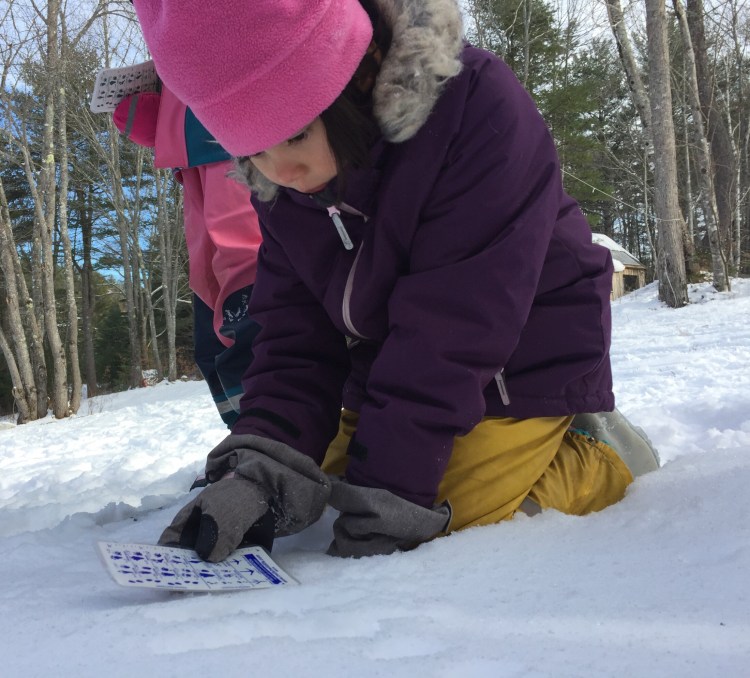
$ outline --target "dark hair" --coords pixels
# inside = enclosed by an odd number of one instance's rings
[[[361,168],[367,165],[370,148],[380,135],[380,129],[373,113],[373,102],[372,89],[382,61],[390,46],[393,33],[371,0],[360,0],[373,25],[373,42],[364,56],[351,80],[336,100],[320,116],[325,128],[329,145],[334,156],[339,174],[337,183],[339,195],[343,191],[346,170],[350,168]]]
[[[367,163],[370,148],[379,136],[379,127],[372,113],[372,98],[370,92],[365,96],[358,92],[348,92],[353,88],[351,83],[327,110],[322,112],[320,116],[325,129],[329,146],[335,159],[340,182],[343,178],[343,173],[349,168],[363,168]]]

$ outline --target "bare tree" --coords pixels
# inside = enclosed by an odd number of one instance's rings
[[[3,244],[6,276],[10,275],[10,263],[15,272],[9,286],[16,291],[18,302],[18,315],[13,311],[8,346],[13,352],[18,375],[25,380],[24,355],[28,353],[34,376],[37,403],[33,409],[35,417],[45,415],[49,404],[55,417],[63,417],[78,409],[82,391],[78,355],[78,319],[72,249],[68,229],[68,194],[70,182],[68,151],[68,88],[66,84],[68,62],[76,46],[103,10],[105,0],[91,0],[91,10],[77,27],[75,35],[69,36],[66,14],[62,0],[54,0],[41,4],[31,0],[23,2],[16,1],[5,4],[3,28],[8,27],[9,60],[4,59],[1,120],[6,144],[2,152],[9,162],[22,170],[33,217],[33,232],[29,254],[31,265],[31,295],[28,291],[6,199]],[[64,313],[58,314],[57,282],[65,293]],[[64,343],[60,330],[60,317],[67,317],[68,337]],[[52,379],[48,398],[47,382],[48,376],[44,345],[46,344]],[[34,112],[35,103],[42,109],[41,130]],[[13,87],[4,86],[12,63]],[[19,346],[24,338],[27,348],[24,352]]]
[[[660,298],[671,307],[678,308],[688,304],[686,274],[682,243],[682,232],[685,228],[678,201],[676,149],[671,88],[665,0],[646,0],[646,22],[648,41],[650,99],[652,122],[652,136],[655,154],[655,193],[654,208],[658,223],[657,231],[659,247],[658,265]]]
[[[65,65],[69,58],[68,54],[69,48],[65,15],[62,11],[59,16],[61,29],[61,47],[60,74],[55,93],[57,98],[59,165],[59,194],[58,225],[64,260],[63,271],[65,286],[68,327],[67,338],[71,386],[69,400],[69,411],[76,414],[80,406],[82,394],[82,382],[78,351],[78,310],[75,293],[75,281],[72,250],[68,229],[68,213],[69,169],[67,119],[67,101],[66,80],[64,73]]]
[[[33,303],[27,303],[34,315],[34,321],[29,324],[34,345],[34,360],[37,378],[44,378],[46,390],[46,367],[36,370],[43,362],[40,344],[36,344],[36,324],[43,322],[52,363],[53,384],[51,402],[55,416],[64,417],[68,411],[65,354],[56,321],[56,306],[54,296],[54,265],[52,243],[56,204],[54,128],[55,107],[54,86],[58,65],[57,16],[60,3],[51,2],[44,9],[33,6],[34,16],[25,26],[25,38],[29,43],[36,40],[36,51],[41,54],[42,63],[50,78],[40,89],[44,121],[40,145],[34,147],[27,128],[31,123],[27,96],[20,106],[14,106],[4,85],[2,93],[5,112],[3,116],[9,160],[22,168],[27,182],[33,210],[34,229],[31,252]],[[37,412],[47,411],[46,392],[37,383]],[[15,5],[10,5],[10,16],[16,35],[21,36],[17,24],[23,24],[13,12]],[[16,281],[19,290],[26,286],[21,272]],[[35,162],[33,150],[41,156],[40,168]]]
[[[87,391],[87,397],[92,397],[98,395],[97,371],[94,350],[94,313],[96,305],[96,296],[93,281],[93,273],[94,269],[92,260],[93,226],[92,210],[90,205],[91,187],[77,186],[75,190],[79,207],[79,220],[81,231],[82,255],[82,262],[80,266],[81,294],[81,312],[84,361]]]
[[[633,102],[640,119],[648,143],[650,143],[651,131],[651,109],[648,94],[635,58],[630,38],[625,23],[620,0],[605,0],[610,26],[612,30],[626,77]]]
[[[5,319],[10,335],[10,340],[2,333],[1,348],[11,375],[13,397],[19,414],[18,421],[22,423],[47,415],[46,381],[46,368],[41,336],[17,251],[4,185],[0,176],[0,272],[5,283],[5,304],[0,323]],[[2,57],[2,71],[0,79],[0,118],[3,124],[0,128],[3,144],[0,148],[0,156],[7,165],[17,160],[12,111],[6,85],[12,64],[21,50],[23,41],[17,32],[14,43],[3,30],[3,39],[0,43],[0,53]],[[12,23],[13,16],[8,5],[2,21],[3,28]]]
[[[38,418],[40,414],[37,409],[37,387],[31,357],[28,348],[20,305],[19,294],[18,275],[20,267],[16,267],[17,259],[5,192],[0,177],[0,270],[5,281],[5,313],[11,335],[12,346],[6,338],[0,321],[0,347],[9,367],[12,381],[13,395],[19,414],[18,423],[23,423]],[[46,408],[41,416],[46,413]]]
[[[677,17],[683,44],[683,57],[685,61],[685,70],[687,77],[686,89],[691,112],[692,128],[699,166],[698,173],[701,190],[701,198],[712,259],[713,286],[719,291],[729,290],[730,282],[727,261],[721,242],[719,230],[718,211],[714,181],[714,170],[711,160],[711,152],[706,134],[699,96],[699,87],[693,46],[685,12],[681,0],[673,0],[674,11]]]
[[[165,314],[168,351],[168,380],[174,380],[177,376],[176,353],[176,313],[183,262],[182,247],[184,243],[184,231],[182,225],[182,205],[180,200],[176,201],[176,214],[170,215],[167,199],[170,179],[167,172],[163,170],[156,170],[157,211],[158,233],[161,264],[163,306]]]
[[[681,21],[691,36],[700,109],[711,154],[709,159],[714,184],[718,226],[717,243],[721,249],[721,257],[725,268],[731,269],[734,257],[733,253],[740,243],[734,243],[734,235],[732,226],[736,213],[735,201],[737,197],[737,159],[726,117],[716,85],[716,78],[709,65],[708,49],[706,41],[704,21],[705,10],[703,0],[686,0],[686,17]]]
[[[57,195],[55,149],[55,87],[60,81],[58,20],[60,9],[60,0],[48,0],[45,15],[39,7],[39,14],[45,17],[46,40],[43,63],[49,77],[44,94],[44,122],[42,142],[42,164],[37,188],[35,225],[39,235],[41,263],[41,276],[45,330],[52,363],[51,405],[54,416],[60,419],[68,414],[67,379],[67,365],[65,349],[59,332],[54,280],[55,262],[53,255],[52,242],[55,224]],[[32,184],[34,180],[29,171],[29,180]]]
[[[735,211],[733,218],[735,226],[734,239],[736,244],[734,266],[737,271],[741,270],[743,245],[743,228],[747,222],[746,208],[748,190],[742,183],[747,181],[745,176],[748,172],[750,144],[750,125],[747,120],[747,115],[739,115],[736,123],[732,120],[731,105],[726,105],[727,120],[733,152],[736,162],[734,183],[735,187],[735,195],[734,199]],[[747,40],[742,40],[740,27],[741,11],[736,0],[729,1],[731,50],[724,60],[726,73],[733,71],[741,75],[737,80],[736,89],[737,106],[740,111],[744,111],[748,101],[747,92],[746,64],[745,51],[747,47]],[[727,102],[731,100],[729,78],[727,76],[727,93],[725,97]]]
[[[107,130],[110,141],[108,150],[108,167],[111,174],[113,203],[119,240],[123,271],[123,288],[127,313],[130,354],[130,373],[129,382],[131,387],[136,387],[142,382],[142,359],[137,312],[137,296],[135,288],[137,278],[133,271],[133,255],[131,251],[131,232],[126,213],[126,200],[123,192],[118,141],[119,134],[110,116],[107,116]],[[103,22],[105,55],[107,67],[110,53],[108,23],[105,16]]]
[[[154,311],[152,286],[151,285],[151,271],[144,261],[142,249],[139,242],[139,237],[134,237],[132,247],[136,260],[136,269],[139,273],[141,297],[143,307],[142,312],[143,324],[148,326],[148,332],[144,327],[142,331],[143,343],[146,344],[146,337],[150,335],[154,366],[159,376],[163,376],[163,372]],[[141,199],[143,191],[142,186],[145,149],[138,145],[136,153],[136,173],[135,196],[132,204],[133,210],[132,222],[136,233],[140,231],[142,210]],[[143,346],[141,355],[147,355],[147,346]]]

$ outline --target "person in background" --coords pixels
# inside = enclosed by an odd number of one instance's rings
[[[147,92],[130,95],[121,101],[113,114],[115,125],[128,139],[140,145],[154,148],[154,163],[157,168],[172,168],[177,181],[183,185],[184,223],[189,259],[189,283],[193,293],[195,361],[207,383],[223,421],[230,427],[237,419],[242,392],[242,377],[252,359],[252,342],[259,328],[248,313],[248,306],[256,274],[261,237],[257,215],[251,204],[248,188],[229,176],[234,167],[229,155],[207,131],[187,106],[179,100],[170,89],[163,84],[160,92]]]
[[[134,5],[158,72],[234,157],[252,189],[264,237],[250,312],[260,325],[238,418],[230,435],[209,454],[205,470],[210,484],[179,511],[159,541],[194,548],[204,560],[222,561],[270,514],[276,536],[294,533],[317,521],[328,503],[339,511],[328,553],[341,556],[388,554],[451,532],[552,508],[578,516],[619,502],[635,475],[658,466],[652,447],[614,408],[610,359],[612,261],[608,251],[592,243],[590,229],[577,203],[564,192],[558,158],[547,125],[510,69],[497,56],[465,44],[456,0],[259,0],[244,4],[187,0],[135,0]]]

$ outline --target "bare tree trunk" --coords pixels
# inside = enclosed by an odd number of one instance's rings
[[[695,239],[695,217],[693,187],[691,164],[691,151],[689,139],[689,128],[687,111],[688,87],[687,77],[683,68],[683,86],[682,97],[683,101],[682,110],[682,120],[685,137],[684,145],[685,179],[684,177],[685,191],[684,200],[686,208],[683,215],[685,219],[685,228],[683,232],[683,245],[685,253],[686,269],[689,278],[699,273],[700,267],[696,254]]]
[[[172,382],[177,378],[176,355],[176,308],[180,262],[177,249],[174,245],[173,229],[171,228],[167,205],[166,196],[169,179],[166,172],[162,170],[154,170],[157,198],[157,223],[162,274],[162,295],[166,324],[168,351],[168,369],[167,378]],[[178,226],[181,233],[183,230]]]
[[[747,193],[744,186],[743,181],[747,166],[747,152],[749,145],[750,126],[747,122],[746,116],[739,116],[735,131],[731,118],[728,116],[728,125],[733,145],[733,149],[736,160],[735,177],[736,192],[735,203],[735,271],[741,271],[743,244],[742,234],[743,226],[747,223],[745,210],[747,202]],[[744,45],[739,36],[738,24],[740,20],[740,13],[736,2],[730,2],[731,19],[732,48],[734,56],[734,65],[737,72],[741,74],[745,73]],[[747,78],[740,76],[737,85],[738,110],[744,111],[746,103]],[[729,116],[730,106],[726,106],[726,111]]]
[[[132,272],[131,259],[132,255],[129,240],[129,229],[125,213],[125,200],[122,187],[122,179],[120,171],[119,145],[119,134],[112,120],[111,116],[107,116],[107,130],[109,141],[108,163],[112,177],[113,189],[113,205],[116,217],[116,227],[118,232],[123,271],[123,284],[128,324],[128,335],[130,351],[130,364],[129,385],[134,388],[140,385],[142,378],[142,363],[140,343],[140,335],[136,310],[135,277]],[[109,66],[109,39],[108,26],[106,18],[103,22],[103,33],[106,65]]]
[[[144,368],[149,367],[150,363],[148,359],[149,350],[148,345],[148,318],[145,299],[146,293],[142,283],[143,275],[143,262],[137,233],[135,227],[131,233],[131,251],[133,256],[132,263],[134,287],[134,292],[136,296],[137,308],[137,314],[139,325],[140,352]],[[136,226],[131,221],[131,228]]]
[[[33,230],[32,238],[31,259],[32,292],[30,296],[13,235],[5,192],[0,180],[0,207],[3,211],[0,221],[4,224],[6,243],[4,249],[7,282],[15,292],[21,321],[13,320],[13,348],[17,351],[16,359],[22,378],[27,382],[26,365],[28,360],[20,355],[24,351],[30,356],[33,381],[28,383],[27,390],[36,399],[35,403],[28,402],[31,420],[46,416],[48,407],[47,390],[47,369],[43,343],[41,291],[41,260],[38,228]],[[28,183],[31,196],[35,219],[41,219],[43,215],[33,172],[26,127],[27,119],[23,112],[15,112],[6,83],[14,59],[20,51],[20,46],[7,44],[7,50],[3,50],[3,68],[0,86],[0,99],[3,105],[3,113],[0,117],[1,127],[8,144],[0,148],[0,154],[16,165],[20,163]],[[16,341],[23,342],[23,347],[15,345]]]
[[[742,228],[745,222],[743,204],[744,204],[742,188],[742,152],[733,133],[729,135],[729,140],[732,145],[732,154],[735,158],[734,171],[734,210],[732,214],[732,224],[734,224],[734,260],[732,264],[732,271],[739,274],[742,263]],[[734,130],[734,122],[732,118],[732,106],[725,106],[728,130]],[[723,65],[728,76],[724,79],[727,83],[727,88],[731,87],[729,76],[730,69],[726,58]],[[740,92],[740,101],[744,98]],[[739,70],[743,71],[740,65]],[[738,108],[742,109],[741,104]]]
[[[530,32],[532,17],[532,5],[531,0],[522,0],[523,4],[523,14],[524,50],[524,57],[523,76],[522,81],[524,88],[528,89],[528,82],[530,71],[530,50],[531,36]]]
[[[709,144],[705,131],[698,90],[699,86],[696,71],[696,67],[692,42],[685,12],[681,0],[673,0],[673,4],[681,32],[687,79],[687,92],[691,113],[693,134],[699,163],[698,174],[701,187],[701,195],[712,260],[713,285],[719,291],[729,290],[730,280],[726,257],[721,244],[713,169]]]
[[[472,43],[478,47],[484,49],[489,49],[489,42],[486,36],[486,26],[482,16],[482,11],[488,3],[488,0],[473,0],[465,4],[464,8],[471,20],[472,26]]]
[[[131,265],[131,250],[129,240],[129,228],[125,217],[124,208],[125,202],[119,172],[113,175],[114,184],[113,189],[116,217],[116,224],[118,232],[123,268],[124,290],[127,314],[130,352],[130,377],[129,382],[131,387],[139,386],[142,378],[142,368],[140,344],[140,335],[136,310],[135,283]],[[117,168],[119,164],[119,152],[117,134],[111,119],[107,119],[111,143],[110,151],[112,168]]]
[[[649,247],[653,255],[655,269],[658,270],[658,249],[654,241],[650,224],[649,183],[648,178],[648,174],[650,150],[653,151],[653,145],[650,145],[649,148],[644,149],[643,174],[644,217],[644,225]]]
[[[152,295],[150,272],[145,264],[140,244],[140,227],[142,210],[141,201],[144,155],[144,148],[139,146],[137,150],[135,197],[131,222],[133,226],[133,249],[135,256],[141,295],[140,299],[142,324],[142,330],[141,335],[143,340],[142,351],[143,357],[149,353],[146,339],[150,333],[154,365],[160,379],[163,375],[162,363],[159,349]]]
[[[142,268],[142,276],[144,288],[144,298],[146,305],[146,309],[152,346],[152,351],[154,362],[154,366],[157,371],[159,378],[163,378],[164,374],[158,340],[159,335],[157,330],[152,296],[150,274],[145,268]]]
[[[31,293],[27,298],[26,306],[29,325],[34,328],[38,342],[34,345],[33,362],[36,378],[38,399],[37,406],[38,418],[46,417],[49,409],[47,360],[44,345],[46,338],[46,328],[44,316],[44,301],[43,297],[41,243],[40,229],[36,223],[39,219],[43,219],[43,214],[40,204],[40,198],[34,180],[28,147],[24,146],[22,150],[24,157],[24,169],[34,202],[35,218],[32,240],[31,263]]]
[[[651,144],[651,110],[649,98],[635,58],[628,33],[625,24],[620,0],[606,0],[609,21],[617,46],[619,55],[626,75],[631,96],[646,136],[646,143]]]
[[[60,86],[57,93],[59,126],[58,135],[60,154],[60,185],[58,225],[64,261],[64,275],[68,324],[68,351],[70,367],[71,390],[69,400],[70,412],[75,413],[79,411],[82,392],[82,383],[78,350],[78,310],[75,295],[75,281],[72,252],[68,229],[68,201],[69,179],[67,126],[67,97],[65,81],[61,78]],[[62,37],[62,59],[65,60],[66,41],[65,17],[61,15]]]
[[[0,326],[0,352],[4,357],[10,374],[12,386],[12,394],[18,411],[17,424],[23,424],[28,422],[31,418],[31,414],[32,410],[29,403],[25,386],[16,362],[15,357],[6,338],[1,325]]]
[[[691,161],[689,130],[689,125],[687,111],[687,103],[688,97],[687,88],[688,86],[686,73],[684,76],[684,85],[683,98],[685,102],[683,109],[682,121],[684,132],[684,151],[685,173],[685,197],[687,224],[687,229],[690,240],[694,243],[695,237],[695,225],[694,202]]]
[[[20,326],[26,333],[26,348],[30,354],[35,386],[33,391],[36,395],[35,414],[34,419],[46,417],[48,409],[47,386],[47,369],[43,343],[43,325],[39,323],[40,316],[37,312],[34,299],[29,292],[13,238],[5,194],[3,190],[0,199],[6,214],[4,220],[7,226],[7,251],[12,254],[12,267],[15,273],[15,280],[22,321]],[[40,200],[32,174],[28,146],[23,143],[18,147],[23,157],[23,166],[30,190],[35,212],[35,219],[41,218]],[[32,249],[32,281],[35,270],[39,276],[39,265],[37,253]],[[33,237],[38,253],[39,243],[38,228],[35,228]],[[38,289],[34,288],[34,296],[37,297]]]
[[[630,38],[625,23],[620,0],[605,0],[610,26],[614,35],[620,58],[627,80],[631,98],[640,120],[644,136],[646,159],[654,149],[652,102],[635,58]],[[695,259],[695,250],[683,218],[680,223],[681,234],[680,239],[684,246],[685,258],[692,268],[692,263]],[[659,273],[659,262],[662,257],[662,251],[654,248],[652,244],[657,274],[662,277]],[[644,222],[649,241],[653,241],[648,224],[649,218],[648,211],[647,205]],[[644,184],[644,200],[648,201],[647,193],[648,187]],[[685,269],[686,265],[684,261],[681,269]],[[658,224],[658,211],[655,206]],[[653,93],[653,82],[650,89]],[[676,176],[676,160],[675,162],[675,178]],[[659,174],[655,172],[655,180]]]
[[[59,0],[50,0],[47,4],[47,45],[46,64],[50,80],[45,95],[43,143],[43,155],[41,175],[41,197],[43,201],[43,217],[37,220],[40,236],[42,262],[42,290],[44,306],[44,319],[47,341],[53,366],[51,400],[52,412],[56,418],[62,418],[68,415],[67,370],[65,349],[58,328],[54,281],[55,269],[52,246],[52,241],[56,212],[56,171],[54,137],[55,105],[55,88],[60,84],[57,23],[60,5]]]
[[[734,269],[738,274],[742,272],[743,251],[749,251],[750,234],[746,233],[749,223],[746,212],[748,192],[743,182],[747,173],[743,171],[743,158],[747,151],[748,146],[747,141],[743,150],[733,133],[732,139],[735,156],[737,160],[735,171],[735,187],[736,191],[734,223],[735,227],[735,252]],[[743,121],[739,121],[738,127],[741,135]],[[731,118],[728,118],[728,123],[732,126]]]
[[[84,361],[87,391],[87,397],[95,397],[98,393],[98,388],[94,347],[94,313],[96,302],[93,281],[93,267],[91,254],[93,231],[92,217],[87,197],[91,193],[90,186],[86,192],[79,187],[76,191],[80,208],[79,220],[81,227],[81,234],[83,261],[81,268],[81,307],[82,329],[84,348]]]
[[[708,65],[708,53],[705,36],[703,0],[686,0],[687,9],[685,23],[692,40],[699,105],[705,125],[705,131],[710,146],[719,232],[718,236],[722,249],[722,260],[727,269],[732,266],[735,248],[739,247],[739,242],[733,242],[733,220],[735,213],[735,204],[736,190],[735,186],[737,158],[733,148],[731,135],[724,116],[716,87],[716,81]],[[732,273],[727,270],[727,281]]]
[[[684,224],[679,207],[677,189],[677,169],[675,135],[672,114],[672,104],[665,0],[646,0],[646,21],[647,25],[652,127],[652,136],[655,154],[654,158],[655,190],[654,208],[658,221],[657,229],[659,246],[658,270],[660,298],[672,308],[680,308],[688,303],[685,265],[682,244],[682,232]]]
[[[19,424],[38,418],[36,381],[31,358],[28,348],[19,301],[19,288],[17,275],[21,267],[17,269],[15,263],[17,256],[3,184],[0,177],[0,269],[5,280],[5,306],[11,338],[12,348],[3,334],[3,353],[12,372],[13,388],[13,395],[19,411]]]

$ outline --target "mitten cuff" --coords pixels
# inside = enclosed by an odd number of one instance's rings
[[[342,513],[333,525],[334,539],[328,550],[329,555],[344,557],[358,557],[392,553],[398,550],[407,550],[448,531],[451,517],[451,509],[448,501],[431,509],[410,502],[386,490],[352,485],[344,481],[333,480],[329,503]]]

